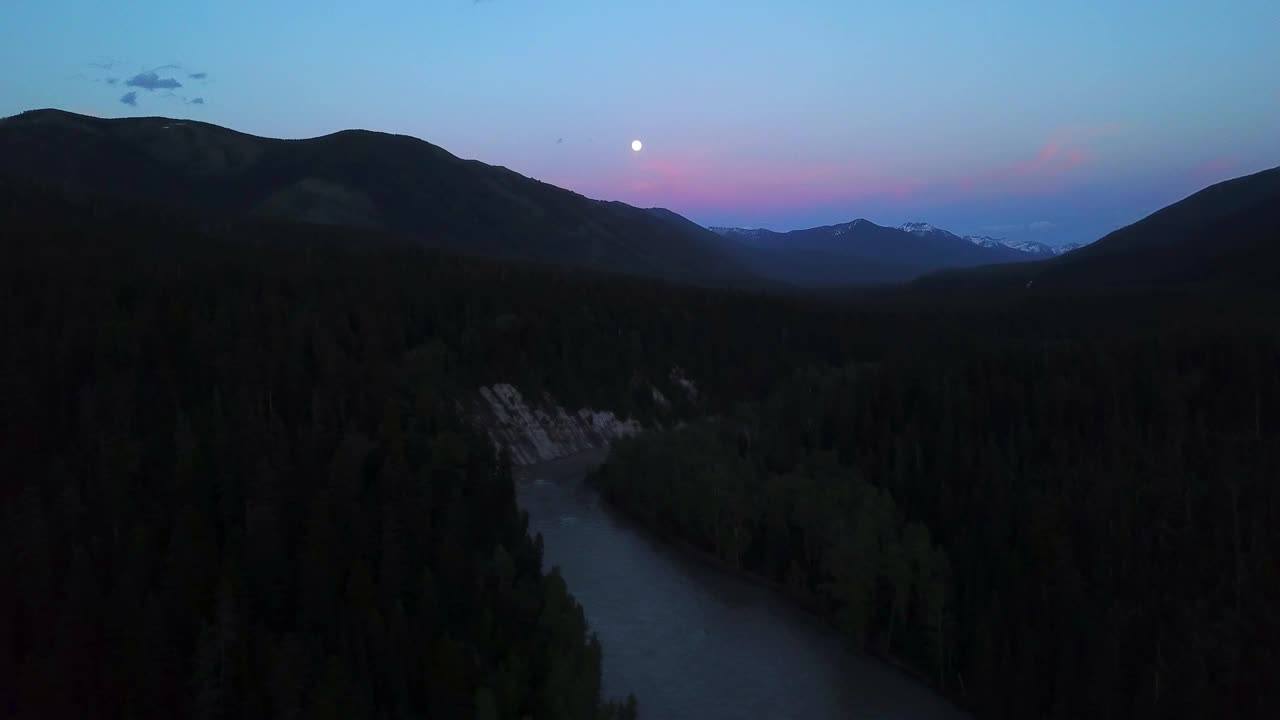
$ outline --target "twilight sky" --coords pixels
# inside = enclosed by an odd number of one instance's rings
[[[1275,0],[899,0],[879,2],[852,0],[231,0],[197,3],[151,0],[2,0],[0,21],[0,116],[38,107],[54,107],[102,116],[161,115],[195,118],[266,136],[304,137],[355,127],[416,135],[448,149],[595,197],[670,208],[702,223],[792,229],[865,217],[885,225],[919,219],[958,232],[1057,242],[1093,240],[1207,184],[1280,164],[1280,3]],[[646,149],[634,154],[628,144],[638,137]]]

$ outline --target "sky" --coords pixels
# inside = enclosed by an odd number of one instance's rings
[[[479,159],[594,197],[669,208],[703,224],[793,229],[866,218],[885,225],[921,220],[956,232],[1057,243],[1090,241],[1214,182],[1280,165],[1280,5],[1276,0],[893,0],[378,0],[227,0],[193,3],[153,0],[2,0],[0,21],[0,116],[46,106],[105,117],[148,115],[194,118],[269,137],[306,137],[356,127],[418,136],[463,157]]]

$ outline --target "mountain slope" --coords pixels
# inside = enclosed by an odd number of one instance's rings
[[[1213,185],[1082,248],[1046,261],[947,273],[921,279],[921,285],[958,288],[998,287],[1043,290],[1134,290],[1212,286],[1280,289],[1280,168],[1276,168]]]
[[[157,118],[100,119],[44,109],[0,120],[0,174],[45,183],[67,190],[100,193],[236,216],[252,215],[385,230],[435,247],[466,254],[500,257],[656,277],[696,284],[749,286],[761,283],[739,260],[721,249],[719,237],[689,222],[680,223],[622,203],[593,200],[502,168],[457,158],[441,148],[411,137],[356,130],[303,140],[280,140],[257,137],[204,123]]]
[[[1246,285],[1280,289],[1280,167],[1213,185],[1047,265],[1034,279],[1036,285],[1048,288],[1093,289],[1210,285]]]

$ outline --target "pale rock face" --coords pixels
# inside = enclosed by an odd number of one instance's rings
[[[531,404],[510,384],[501,383],[479,389],[480,400],[476,403],[475,416],[479,423],[489,434],[495,444],[509,448],[513,465],[528,465],[569,456],[588,450],[606,447],[616,439],[637,434],[642,428],[636,420],[620,420],[611,412],[585,408],[570,412],[555,404],[549,396],[541,403]]]
[[[664,408],[670,408],[670,402],[662,392],[656,387],[651,387],[652,396],[655,403]]]
[[[669,376],[671,380],[682,388],[690,400],[697,401],[699,396],[696,385],[686,377],[682,368],[677,366],[672,368]]]

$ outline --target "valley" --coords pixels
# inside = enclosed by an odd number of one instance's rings
[[[1275,380],[1278,169],[1217,184],[1081,249],[1036,260],[987,264],[989,247],[924,226],[889,228],[862,221],[743,242],[742,265],[720,263],[730,239],[670,213],[594,201],[456,158],[417,140],[355,132],[306,141],[267,141],[200,124],[156,146],[157,120],[108,121],[48,112],[0,121],[2,264],[1,465],[14,471],[4,489],[3,568],[26,581],[1,599],[0,699],[66,716],[108,706],[112,717],[279,715],[483,717],[920,717],[1267,717],[1275,707],[1279,543],[1280,387]],[[423,176],[398,185],[400,153],[417,154],[403,171],[441,173],[468,188],[444,217],[423,209],[448,194]],[[868,249],[903,282],[849,282]],[[937,273],[918,260],[936,248],[958,253]],[[817,259],[831,283],[799,283]]]
[[[598,494],[582,482],[584,475],[605,457],[599,451],[519,468],[516,474],[517,498],[530,517],[530,531],[543,537],[547,567],[556,567],[583,606],[587,619],[604,646],[603,688],[610,697],[641,697],[640,718],[698,717],[719,720],[751,717],[786,718],[890,717],[908,720],[939,720],[965,716],[906,675],[868,656],[852,654],[813,617],[800,611],[770,589],[741,580],[685,551],[657,540],[642,527],[612,511]]]
[[[197,3],[0,1],[0,720],[1278,720],[1280,712],[1280,97],[1280,1],[976,2],[463,0]]]

